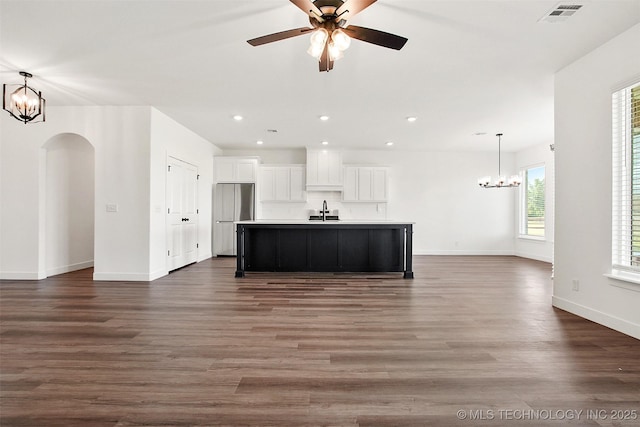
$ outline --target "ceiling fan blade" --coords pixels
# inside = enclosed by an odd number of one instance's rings
[[[308,32],[313,31],[313,28],[301,27],[302,28],[293,29],[267,35],[246,41],[253,46],[257,46],[277,41],[302,35]]]
[[[315,14],[316,18],[322,17],[322,11],[310,0],[289,0],[308,15],[312,15]]]
[[[397,35],[381,31],[368,28],[350,25],[342,30],[348,35],[348,36],[366,42],[392,49],[399,50],[404,46],[408,39]]]
[[[341,19],[347,20],[371,5],[378,0],[346,0],[336,11],[336,15],[339,15]],[[344,12],[343,16],[341,14]]]

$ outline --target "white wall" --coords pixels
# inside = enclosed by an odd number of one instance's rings
[[[520,236],[521,197],[516,197],[516,204],[514,209],[515,215],[515,226],[514,235],[516,236],[515,245],[515,253],[517,256],[539,260],[547,262],[553,262],[554,226],[555,172],[554,159],[554,155],[550,148],[554,141],[546,141],[541,144],[531,147],[516,153],[516,163],[518,171],[525,171],[527,168],[544,165],[545,169],[545,238],[540,240]],[[523,183],[519,190],[520,196],[524,197],[524,178]]]
[[[10,279],[37,279],[46,277],[46,245],[45,238],[46,216],[46,151],[43,145],[56,135],[70,133],[77,134],[89,141],[95,149],[95,212],[94,277],[99,280],[148,280],[149,252],[149,141],[150,107],[47,107],[47,122],[25,125],[4,114],[0,115],[2,156],[0,160],[0,235],[0,277]],[[116,204],[119,212],[106,212],[106,204]]]
[[[46,202],[45,209],[46,215],[45,232],[46,250],[45,255],[46,275],[50,276],[93,266],[94,254],[94,149],[88,141],[78,135],[70,134],[59,134],[45,144],[46,152]]]
[[[513,209],[517,189],[482,189],[477,184],[478,177],[497,173],[497,152],[410,152],[393,149],[387,150],[343,150],[343,163],[348,164],[375,164],[389,166],[390,170],[389,202],[385,204],[341,203],[341,193],[335,192],[308,193],[307,203],[275,203],[263,204],[260,211],[263,219],[290,218],[305,218],[309,209],[320,209],[323,199],[327,200],[330,209],[339,209],[343,219],[386,219],[414,222],[414,254],[514,254],[514,220]],[[306,163],[305,151],[267,150],[256,149],[251,151],[225,150],[223,155],[259,155],[264,164]],[[504,171],[514,171],[514,153],[502,153]]]
[[[62,135],[73,134],[88,141],[95,149],[95,188],[94,280],[151,280],[166,273],[165,203],[166,156],[171,154],[198,165],[202,182],[199,188],[200,218],[200,260],[211,256],[211,185],[213,177],[212,157],[219,150],[187,129],[151,107],[48,107],[46,123],[24,125],[6,115],[1,115],[0,170],[0,279],[38,279],[46,277],[48,268],[59,268],[63,261],[47,256],[46,244],[47,212],[47,141]],[[55,195],[49,194],[49,203],[64,194],[65,188],[54,186]],[[117,205],[117,212],[107,212],[107,205]],[[56,165],[63,161],[52,160]]]
[[[184,127],[156,109],[151,108],[151,173],[150,180],[151,184],[150,237],[150,270],[152,279],[167,274],[166,261],[167,257],[166,214],[166,184],[167,156],[171,156],[197,166],[200,177],[198,184],[198,242],[199,246],[198,255],[198,261],[212,257],[212,197],[214,176],[213,171],[213,156],[222,153],[219,149],[204,139]]]
[[[640,61],[637,51],[640,38],[640,23],[556,74],[555,89],[555,160],[556,164],[555,271],[553,305],[640,339],[640,285],[616,281],[602,276],[611,269],[611,182],[611,94],[624,84],[640,77]],[[579,291],[572,290],[573,279],[579,280]]]

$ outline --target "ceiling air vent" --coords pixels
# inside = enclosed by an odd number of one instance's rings
[[[584,5],[582,4],[559,3],[559,4],[541,18],[538,22],[547,22],[552,23],[563,22],[580,10]]]

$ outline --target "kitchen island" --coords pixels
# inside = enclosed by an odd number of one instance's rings
[[[236,221],[237,245],[237,269],[234,277],[244,277],[246,272],[403,272],[403,278],[413,278],[412,263],[412,243],[413,223],[392,221],[360,221],[258,220],[258,221]]]

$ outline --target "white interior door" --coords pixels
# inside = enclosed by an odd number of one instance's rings
[[[198,245],[197,239],[198,233],[197,185],[198,177],[197,167],[169,156],[167,172],[167,227],[168,271],[173,270],[196,261]]]

